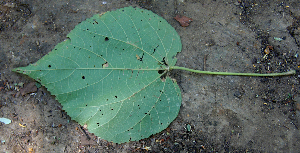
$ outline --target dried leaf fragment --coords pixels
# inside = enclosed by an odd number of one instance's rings
[[[173,18],[178,21],[182,27],[186,27],[189,26],[189,23],[194,20],[191,18],[187,18],[189,17],[177,15],[177,16]]]
[[[23,96],[29,93],[32,93],[37,91],[36,82],[32,82],[30,83],[25,85],[25,87],[20,90],[21,95]]]

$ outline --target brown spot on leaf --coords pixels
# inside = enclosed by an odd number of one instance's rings
[[[192,20],[193,22],[192,18],[187,18],[189,17],[177,15],[177,16],[173,18],[178,21],[182,27],[186,27],[190,25],[189,24]]]

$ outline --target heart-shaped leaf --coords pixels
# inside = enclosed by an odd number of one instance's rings
[[[169,66],[174,66],[176,62],[176,54],[181,51],[181,43],[180,38],[174,28],[167,23],[164,19],[150,11],[137,8],[127,7],[115,11],[107,12],[102,15],[97,14],[76,26],[68,35],[69,39],[57,45],[54,50],[35,63],[28,66],[14,69],[14,71],[28,75],[38,81],[50,91],[61,104],[70,117],[82,125],[87,125],[88,130],[101,138],[118,143],[143,139],[161,131],[167,127],[176,117],[179,111],[181,103],[181,92],[176,82],[167,76]]]

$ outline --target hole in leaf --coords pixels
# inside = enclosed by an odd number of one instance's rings
[[[163,74],[160,78],[162,82],[166,82],[165,81],[167,74],[166,72],[165,74]]]
[[[85,79],[85,76],[82,76],[82,79]]]
[[[105,41],[108,41],[110,39],[107,37],[105,37]]]
[[[165,58],[164,56],[162,61],[161,61],[164,65],[168,66],[168,65],[165,60]]]
[[[117,96],[114,97],[117,98]]]
[[[161,74],[165,71],[163,70],[158,70],[158,73]]]
[[[51,68],[51,65],[48,65],[49,68]]]
[[[108,63],[106,61],[103,65],[102,63],[102,68],[104,68],[108,67]]]

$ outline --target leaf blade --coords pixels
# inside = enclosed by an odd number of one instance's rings
[[[57,45],[54,50],[34,64],[21,68],[14,69],[14,71],[26,74],[38,81],[50,91],[62,105],[70,117],[82,125],[87,124],[89,131],[104,139],[118,143],[139,140],[161,131],[169,125],[175,118],[178,114],[181,102],[181,96],[179,88],[176,82],[168,77],[161,79],[167,72],[168,66],[173,66],[176,62],[176,54],[181,51],[181,41],[175,29],[168,24],[165,20],[150,11],[131,7],[127,7],[101,15],[95,15],[91,18],[77,25],[68,35],[69,39]],[[162,73],[158,73],[159,70],[166,70]]]

